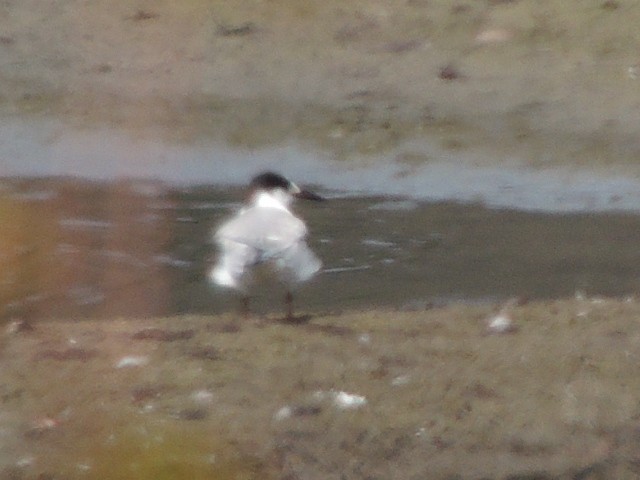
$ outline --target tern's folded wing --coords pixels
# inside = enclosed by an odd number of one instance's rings
[[[274,208],[249,208],[227,222],[218,229],[215,235],[216,240],[220,243],[224,243],[230,241],[239,243],[258,250],[268,256],[285,250],[306,237],[307,230],[303,221],[286,211]]]

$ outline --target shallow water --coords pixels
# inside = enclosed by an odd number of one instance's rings
[[[298,203],[298,211],[308,222],[311,233],[310,243],[325,263],[321,274],[295,294],[298,311],[322,312],[376,306],[420,308],[452,301],[493,301],[515,296],[550,298],[572,295],[576,292],[624,296],[636,293],[639,283],[636,265],[640,264],[640,216],[620,213],[548,214],[492,209],[472,204],[432,203],[397,197],[352,197],[324,191],[330,199],[325,203]],[[2,267],[0,298],[3,317],[51,318],[130,317],[222,312],[236,308],[237,298],[206,283],[206,271],[216,253],[209,241],[211,229],[240,206],[241,190],[206,187],[171,188],[158,182],[136,181],[101,183],[55,179],[25,180],[3,180],[0,201],[0,260]],[[257,313],[281,310],[283,292],[274,286],[262,289],[252,303]]]
[[[38,177],[67,176],[100,181],[116,181],[123,178],[142,180],[152,179],[176,186],[210,185],[223,186],[242,186],[258,171],[270,169],[279,171],[300,183],[312,183],[327,189],[363,196],[402,196],[422,201],[478,203],[491,207],[546,212],[640,211],[640,183],[637,171],[612,164],[599,169],[566,164],[549,151],[533,165],[525,159],[489,151],[479,144],[465,150],[440,146],[438,138],[406,141],[369,154],[348,153],[295,142],[282,142],[253,147],[237,145],[200,137],[183,142],[167,139],[167,132],[131,132],[106,128],[74,128],[52,119],[24,120],[4,117],[0,130],[0,177]]]

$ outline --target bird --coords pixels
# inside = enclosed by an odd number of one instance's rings
[[[250,290],[255,284],[254,272],[259,266],[266,265],[268,269],[285,287],[286,320],[295,321],[293,305],[293,291],[296,286],[311,279],[321,270],[322,262],[306,243],[308,230],[304,221],[292,212],[291,207],[295,198],[316,201],[324,201],[324,197],[300,187],[280,174],[272,171],[266,171],[255,176],[250,182],[248,202],[232,217],[220,225],[213,234],[213,241],[217,244],[218,252],[217,261],[209,271],[209,281],[218,286],[237,291],[241,296],[241,313],[244,318],[250,317],[249,300]]]

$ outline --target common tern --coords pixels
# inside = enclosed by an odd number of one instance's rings
[[[245,317],[249,315],[249,299],[250,289],[254,284],[254,272],[257,266],[265,265],[280,281],[286,289],[285,300],[287,319],[294,320],[293,309],[293,291],[296,286],[311,279],[320,269],[322,264],[320,260],[308,246],[306,240],[308,231],[304,221],[292,213],[290,208],[295,198],[319,201],[324,200],[321,196],[301,188],[281,175],[273,172],[264,172],[252,178],[248,202],[237,214],[218,227],[213,236],[213,240],[217,243],[219,252],[217,262],[209,272],[209,280],[216,284],[239,292],[242,296],[242,312]]]

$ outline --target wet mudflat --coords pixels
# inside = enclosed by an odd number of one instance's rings
[[[384,309],[330,315],[314,314],[295,325],[281,323],[276,315],[240,322],[231,315],[72,321],[44,321],[33,324],[11,323],[2,333],[0,356],[2,361],[0,479],[68,478],[346,479],[452,479],[564,479],[637,478],[640,380],[635,372],[640,354],[640,304],[635,299],[580,298],[515,305],[503,312],[513,322],[509,333],[498,334],[486,328],[499,306],[452,306],[410,312]]]

